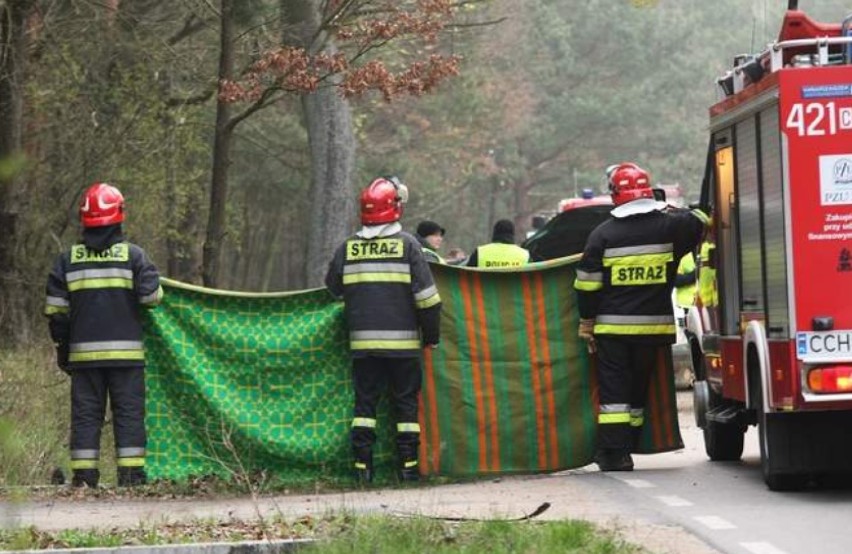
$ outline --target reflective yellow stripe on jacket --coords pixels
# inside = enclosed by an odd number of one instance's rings
[[[128,360],[134,361],[139,360],[144,360],[144,354],[143,343],[140,341],[101,341],[95,342],[70,343],[69,348],[69,362],[82,362],[105,361]]]
[[[441,302],[441,299],[436,286],[433,285],[420,291],[414,295],[416,305],[418,309],[425,309],[433,306]]]
[[[418,349],[422,346],[418,331],[378,330],[361,331],[350,331],[350,346],[351,350],[407,350]]]
[[[586,272],[581,270],[577,270],[574,284],[574,288],[577,290],[592,292],[600,290],[603,288],[603,272]]]
[[[400,263],[377,262],[379,263],[362,263],[347,265],[343,268],[343,276],[342,280],[344,285],[348,285],[360,283],[411,283],[410,264]]]
[[[594,334],[641,335],[674,334],[676,330],[674,316],[670,315],[598,315],[595,321]]]
[[[111,268],[104,268],[102,269],[87,269],[72,271],[68,272],[65,276],[69,293],[70,292],[87,289],[118,288],[133,289],[133,273],[131,269]]]

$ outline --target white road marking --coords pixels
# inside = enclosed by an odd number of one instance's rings
[[[619,477],[615,477],[629,486],[636,488],[654,488],[656,485],[646,480],[640,479],[631,479]]]
[[[718,516],[695,516],[693,519],[713,530],[718,530],[735,529],[736,527],[734,524]]]
[[[691,506],[694,504],[687,500],[677,496],[656,496],[655,498],[668,506],[673,507],[682,507]]]
[[[767,542],[743,542],[739,544],[753,554],[787,554],[786,552]]]

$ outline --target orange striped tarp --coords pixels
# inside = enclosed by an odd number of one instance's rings
[[[579,319],[573,286],[575,258],[528,266],[522,270],[475,270],[442,265],[431,265],[443,302],[440,348],[424,354],[424,386],[421,407],[421,468],[427,474],[467,475],[551,471],[583,466],[591,462],[594,451],[597,409],[594,363],[576,334]],[[651,453],[683,448],[678,426],[670,349],[661,347],[658,367],[651,384],[641,453]]]

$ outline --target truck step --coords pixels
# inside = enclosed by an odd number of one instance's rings
[[[717,406],[709,410],[706,415],[706,420],[724,424],[743,424],[746,420],[746,413],[743,407],[727,405],[729,406]]]

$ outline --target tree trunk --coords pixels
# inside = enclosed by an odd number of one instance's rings
[[[14,255],[17,216],[15,202],[15,191],[17,167],[23,155],[22,142],[25,66],[27,56],[26,24],[33,0],[8,0],[0,5],[0,291],[0,336],[15,336],[22,328],[16,320],[21,316],[18,312],[23,296],[19,283]]]
[[[205,286],[216,287],[218,282],[220,268],[221,252],[225,231],[226,208],[228,189],[228,170],[230,163],[229,158],[234,126],[231,120],[231,105],[217,96],[217,106],[210,197],[210,206],[205,243],[203,248],[202,279]],[[234,57],[233,34],[234,27],[233,6],[234,0],[221,0],[221,11],[220,49],[218,79],[220,83],[233,78]]]
[[[312,172],[311,204],[305,272],[306,286],[321,286],[327,266],[337,245],[351,233],[354,222],[355,198],[351,185],[355,159],[355,142],[350,105],[332,86],[301,97],[306,129],[308,133]],[[319,0],[281,0],[281,12],[285,27],[283,38],[284,44],[300,46],[312,54],[323,51],[331,55],[336,50],[333,41],[323,30],[319,29],[322,19],[321,5],[326,3]]]
[[[530,193],[535,184],[529,176],[521,182],[516,183],[514,187],[514,223],[517,237],[519,242],[522,242],[530,225],[529,225],[532,212],[530,200]]]
[[[355,205],[355,198],[350,184],[354,166],[355,146],[350,107],[347,101],[339,95],[335,89],[323,89],[302,98],[302,102],[309,138],[312,163],[312,185],[305,281],[309,287],[321,285],[329,262],[335,249],[353,230]]]

